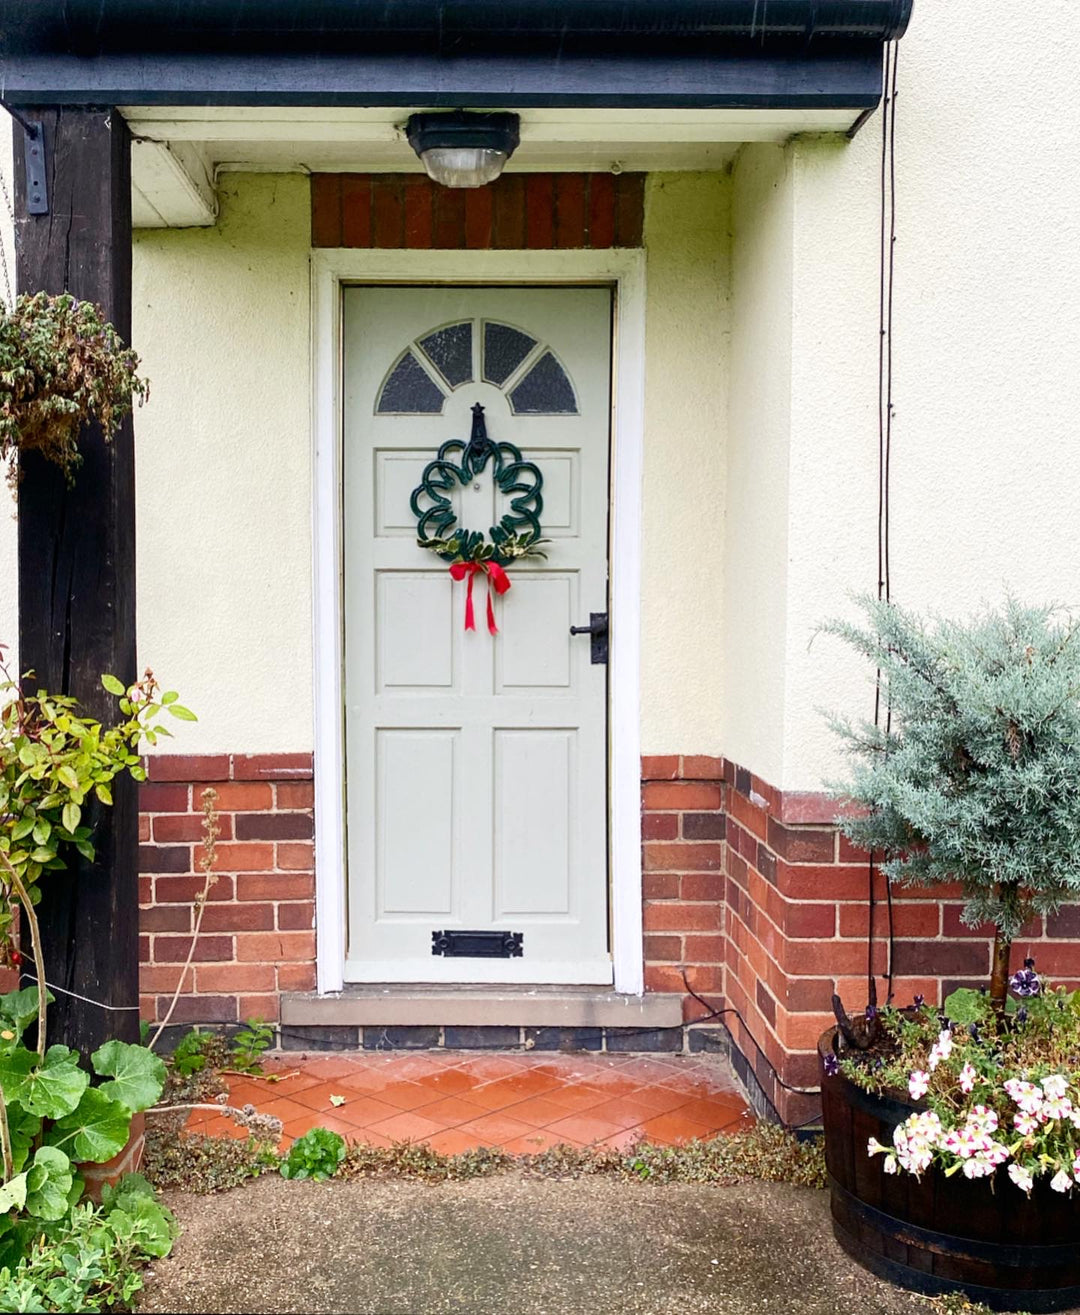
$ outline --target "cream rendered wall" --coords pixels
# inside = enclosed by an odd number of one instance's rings
[[[791,413],[793,238],[794,217],[791,155],[784,147],[764,145],[741,151],[734,170],[732,277],[732,337],[728,455],[728,509],[722,555],[725,590],[725,621],[721,647],[724,692],[723,753],[734,762],[747,766],[769,781],[779,781],[783,769],[787,611],[789,456]]]
[[[134,244],[133,339],[151,383],[151,400],[136,416],[139,663],[150,664],[200,717],[198,725],[176,724],[176,752],[306,751],[312,747],[312,701],[309,322],[309,184],[301,175],[229,176],[222,181],[220,222],[212,229],[137,231]]]
[[[152,384],[151,402],[136,416],[138,487],[139,661],[151,664],[201,717],[198,725],[180,727],[174,748],[186,752],[302,751],[312,746],[308,182],[300,176],[224,175],[220,222],[212,229],[139,231],[134,252],[134,340]],[[647,343],[644,545],[643,740],[646,752],[720,752],[722,558],[715,545],[723,529],[730,177],[713,173],[652,176],[646,193]]]
[[[1033,25],[1030,6],[1015,0],[995,5],[992,24],[980,0],[956,0],[948,5],[920,4],[900,49],[897,131],[897,208],[892,495],[892,584],[897,601],[961,616],[1008,585],[1024,598],[1080,603],[1080,482],[1075,475],[1080,386],[1080,192],[1073,165],[1080,152],[1080,125],[1071,84],[1080,16],[1072,0],[1049,0]],[[848,589],[874,589],[876,574],[878,199],[881,118],[874,118],[851,144],[825,139],[799,140],[785,149],[784,204],[791,206],[791,233],[777,233],[769,259],[740,284],[770,211],[751,188],[769,148],[745,147],[735,167],[735,349],[733,369],[728,549],[754,530],[758,504],[741,500],[736,465],[753,459],[754,436],[740,405],[760,373],[739,355],[739,329],[757,301],[782,298],[790,275],[791,365],[789,380],[790,427],[787,438],[786,563],[772,562],[761,587],[784,598],[786,634],[729,664],[725,701],[729,713],[725,752],[785,789],[814,789],[838,767],[835,749],[815,708],[825,706],[870,714],[873,693],[865,670],[832,641],[808,642],[819,619],[846,610]],[[740,725],[738,709],[768,705],[783,688],[782,751],[777,754],[773,724]],[[751,608],[733,592],[730,559],[726,624],[729,653]]]
[[[646,349],[642,593],[642,745],[646,754],[722,752],[721,711],[724,567],[721,546],[725,520],[725,476],[726,396],[730,325],[729,268],[731,179],[728,173],[651,174],[647,185],[644,238],[647,255]]]

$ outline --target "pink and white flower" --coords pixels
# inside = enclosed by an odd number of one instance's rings
[[[932,1048],[928,1057],[928,1067],[931,1072],[935,1070],[941,1060],[947,1059],[950,1055],[953,1047],[953,1039],[951,1031],[945,1029],[940,1032],[938,1040]]]
[[[1030,1171],[1013,1161],[1008,1167],[1008,1174],[1012,1182],[1020,1189],[1030,1195],[1033,1187],[1033,1177]]]
[[[974,1088],[978,1076],[974,1067],[968,1062],[966,1062],[959,1073],[958,1080],[962,1091],[969,1094]]]
[[[1051,1180],[1050,1185],[1051,1189],[1060,1193],[1066,1193],[1070,1191],[1073,1184],[1069,1174],[1062,1168]]]
[[[1068,1087],[1068,1079],[1063,1075],[1057,1074],[1047,1076],[1041,1079],[1040,1083],[1047,1098],[1060,1099],[1065,1097]]]
[[[930,1078],[927,1072],[920,1070],[914,1070],[909,1077],[908,1088],[911,1098],[915,1100],[921,1099],[928,1090]]]

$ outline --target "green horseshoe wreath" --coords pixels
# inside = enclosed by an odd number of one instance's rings
[[[524,459],[519,449],[509,442],[494,443],[487,434],[483,405],[474,404],[471,436],[467,443],[457,439],[441,444],[435,459],[429,462],[410,498],[410,507],[417,520],[417,544],[450,562],[450,575],[457,581],[468,579],[465,629],[475,629],[472,593],[476,574],[485,574],[488,584],[487,617],[489,633],[497,633],[490,590],[503,595],[511,586],[505,568],[517,559],[546,557],[540,546],[548,541],[541,538],[541,527],[543,475],[537,465]],[[467,486],[491,461],[495,485],[510,498],[510,508],[487,533],[458,526],[450,495],[458,484]]]

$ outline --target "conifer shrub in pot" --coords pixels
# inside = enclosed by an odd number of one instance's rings
[[[994,929],[991,974],[984,987],[955,991],[945,1000],[875,1008],[852,1020],[835,999],[839,1026],[826,1032],[819,1045],[833,1231],[850,1255],[884,1277],[924,1293],[962,1290],[997,1310],[1055,1311],[1080,1303],[1080,994],[1044,982],[1033,960],[1010,964],[1012,945],[1028,921],[1080,896],[1080,621],[1055,609],[1024,607],[1013,599],[964,623],[917,616],[889,603],[863,598],[864,624],[830,623],[823,630],[846,641],[878,668],[889,716],[884,726],[834,721],[853,763],[850,777],[836,792],[853,804],[840,823],[850,841],[874,853],[890,882],[927,888],[961,884],[966,924]]]

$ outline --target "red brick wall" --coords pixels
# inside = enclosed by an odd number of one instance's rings
[[[685,993],[682,969],[694,991],[711,996],[722,994],[725,923],[723,858],[724,852],[723,761],[712,756],[645,756],[642,763],[642,804],[645,983],[647,990]],[[685,1016],[695,1016],[701,1009],[687,996]]]
[[[729,762],[724,770],[726,947],[724,997],[736,1007],[784,1081],[795,1086],[817,1086],[816,1040],[831,1022],[830,997],[836,989],[852,1011],[866,1004],[868,869],[864,852],[853,849],[830,821],[836,809],[824,795],[783,793]],[[960,922],[961,896],[957,887],[933,890],[894,888],[894,1000],[905,1005],[918,993],[935,1002],[959,985],[984,985],[990,972],[990,928],[968,929]],[[1038,919],[1014,948],[1014,964],[1031,954],[1042,971],[1071,982],[1080,977],[1080,946],[1072,938],[1080,927],[1080,909],[1070,907],[1049,920]],[[737,1019],[727,1019],[738,1046],[752,1062],[764,1090],[784,1117],[797,1122],[813,1114],[816,1102],[781,1090]],[[877,872],[874,959],[880,1000],[886,999],[887,920],[885,880]]]
[[[310,754],[270,755],[159,756],[149,760],[150,780],[140,788],[140,851],[141,1003],[144,1017],[154,1022],[164,1016],[191,944],[195,898],[205,880],[197,867],[203,834],[202,791],[210,785],[218,794],[217,880],[206,907],[200,937],[172,1022],[238,1022],[254,1016],[271,1022],[279,1016],[279,992],[315,987],[313,813],[312,759]]]

